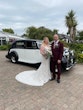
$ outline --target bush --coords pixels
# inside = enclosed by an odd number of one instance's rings
[[[83,63],[83,54],[78,54],[78,58],[76,59],[78,59],[78,63]]]
[[[83,48],[83,44],[73,43],[74,44],[70,43],[72,44],[68,44],[71,49],[75,50],[75,55],[78,63],[83,63],[83,53],[82,55]]]
[[[76,52],[80,52],[80,54],[83,50],[83,44],[80,44],[75,43],[71,44],[68,44],[70,48],[75,50]]]
[[[0,50],[8,50],[10,46],[9,44],[5,45],[1,45],[0,47]]]

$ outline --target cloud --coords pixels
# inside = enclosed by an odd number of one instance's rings
[[[83,27],[83,14],[82,9],[83,11],[82,3],[83,5],[83,0],[77,1],[79,0],[73,0],[72,2],[69,0],[20,0],[2,0],[0,2],[0,23],[1,28],[12,28],[18,33],[19,31],[19,34],[23,32],[26,27],[32,26],[41,27],[39,26],[44,26],[50,29],[57,29],[60,31],[58,32],[66,33],[67,31],[67,29],[65,25],[65,17],[70,10],[73,9],[76,13],[76,18],[78,22],[78,27],[79,29]]]
[[[79,0],[72,0],[72,2],[69,1],[71,0],[40,0],[42,1],[38,0],[36,0],[34,1],[44,6],[49,8],[56,7],[65,6],[69,6],[74,5],[72,6],[77,5],[75,6],[82,5],[83,4],[83,0],[77,1]]]
[[[61,2],[63,1],[57,0],[58,1],[54,0],[40,0],[42,1],[38,0],[34,0],[45,7],[51,8],[52,7],[57,6],[63,3]]]
[[[21,22],[25,21],[25,18],[21,16],[11,16],[10,20],[11,18],[12,20],[18,22],[16,21],[21,21]]]
[[[14,9],[16,8],[12,6],[14,5],[10,5],[12,4],[6,2],[0,1],[0,10],[9,10]]]
[[[2,19],[6,17],[4,14],[0,14],[0,19]]]
[[[83,32],[83,21],[82,17],[78,19],[78,23],[77,28],[78,30],[82,30]]]
[[[21,29],[25,28],[26,24],[25,23],[17,22],[13,24],[12,23],[12,27],[15,29]]]

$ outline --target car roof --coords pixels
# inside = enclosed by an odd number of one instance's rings
[[[42,41],[43,40],[33,39],[18,39],[20,40],[15,40],[13,43],[20,41],[33,41],[41,43]]]

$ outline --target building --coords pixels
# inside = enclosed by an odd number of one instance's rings
[[[67,43],[71,43],[71,41],[70,36],[63,34],[59,34],[60,39],[66,42]]]
[[[5,32],[0,31],[0,45],[4,45],[8,43],[11,43],[15,40],[22,39],[26,39],[24,38],[23,38],[17,35],[13,34],[12,34]]]

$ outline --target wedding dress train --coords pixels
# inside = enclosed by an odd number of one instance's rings
[[[15,76],[16,80],[22,83],[34,86],[42,86],[51,79],[50,66],[49,62],[50,64],[50,58],[46,59],[44,59],[46,58],[42,56],[42,62],[39,68],[36,70],[25,71],[20,73],[17,75],[16,74],[16,78]]]

